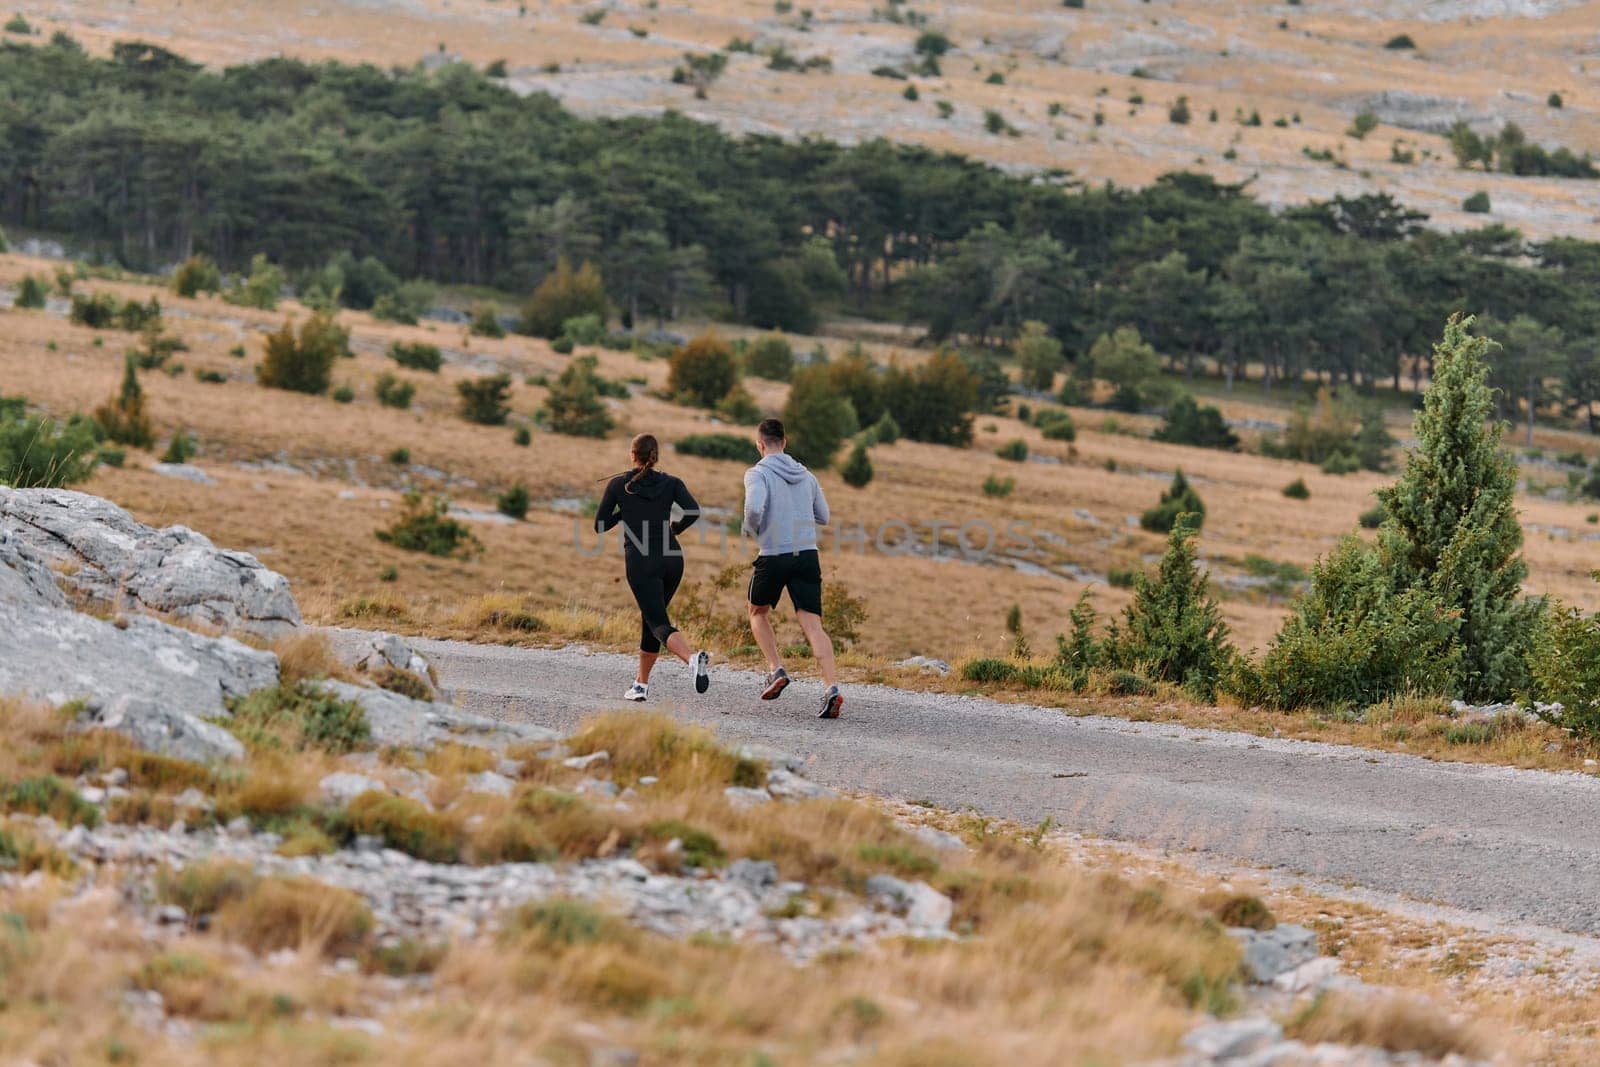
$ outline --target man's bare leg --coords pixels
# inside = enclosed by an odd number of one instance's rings
[[[831,687],[837,684],[833,646],[831,640],[823,628],[820,616],[806,611],[796,611],[797,619],[805,635],[823,676],[825,684]]]
[[[757,644],[767,661],[771,672],[775,672],[782,668],[776,636],[771,623],[770,614],[771,608],[765,605],[749,604],[748,608],[752,633]]]

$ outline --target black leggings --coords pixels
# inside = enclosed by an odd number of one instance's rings
[[[626,578],[638,606],[642,619],[640,645],[641,652],[659,653],[664,642],[677,630],[669,621],[667,609],[683,577],[684,563],[681,555],[650,557],[639,556],[629,553],[625,562]]]

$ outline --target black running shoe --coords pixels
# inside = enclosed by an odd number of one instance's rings
[[[703,694],[709,689],[709,654],[704,651],[694,653],[691,662],[695,692]]]
[[[822,710],[819,717],[823,719],[839,719],[842,710],[843,698],[837,685],[829,687],[824,695]]]
[[[784,669],[780,667],[768,675],[766,679],[766,684],[761,694],[761,700],[772,700],[777,698],[788,685],[790,680]]]

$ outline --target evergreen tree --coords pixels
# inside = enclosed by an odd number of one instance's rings
[[[828,468],[841,443],[860,428],[852,403],[834,391],[826,365],[811,365],[797,372],[782,414],[789,440],[788,451],[801,462],[813,468]]]
[[[1140,519],[1141,527],[1152,532],[1167,533],[1174,530],[1181,515],[1191,515],[1194,529],[1198,530],[1204,523],[1205,507],[1199,496],[1179,469],[1168,489],[1162,493],[1156,506],[1144,512]]]
[[[874,469],[864,442],[857,441],[840,473],[845,482],[852,487],[861,488],[869,484],[874,476]]]
[[[40,309],[45,307],[47,302],[47,288],[44,282],[32,275],[25,275],[20,282],[13,306],[19,309]]]
[[[1052,336],[1044,323],[1031,320],[1023,324],[1022,333],[1014,347],[1017,362],[1022,374],[1022,382],[1026,387],[1047,392],[1052,389],[1056,375],[1065,364],[1062,343]]]
[[[615,425],[599,394],[599,385],[595,371],[596,359],[591,355],[572,360],[551,387],[545,404],[550,428],[556,432],[573,436],[604,437]]]
[[[1516,462],[1499,447],[1505,425],[1489,421],[1493,405],[1485,358],[1494,343],[1469,333],[1472,319],[1452,316],[1441,341],[1435,348],[1433,381],[1413,425],[1417,443],[1397,484],[1377,494],[1387,515],[1378,537],[1395,592],[1419,587],[1435,596],[1445,611],[1459,614],[1461,657],[1455,683],[1467,700],[1503,700],[1528,681],[1525,657],[1543,603],[1523,598],[1520,588],[1528,570],[1520,554],[1522,534],[1515,510]]]
[[[1204,700],[1213,698],[1219,677],[1235,655],[1228,643],[1228,628],[1210,591],[1208,574],[1197,567],[1193,540],[1199,526],[1194,515],[1186,512],[1175,521],[1154,581],[1142,573],[1135,580],[1135,597],[1106,638],[1106,655],[1112,665],[1144,674],[1148,678],[1182,684]]]
[[[154,436],[149,416],[144,411],[142,388],[138,380],[136,367],[137,357],[130,352],[125,359],[124,374],[118,395],[96,409],[94,417],[109,440],[119,444],[141,448],[148,448],[153,444]]]

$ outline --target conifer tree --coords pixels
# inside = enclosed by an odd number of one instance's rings
[[[569,435],[602,438],[613,428],[614,422],[600,397],[596,369],[597,362],[594,356],[583,356],[573,360],[550,388],[545,404],[550,428],[556,432]]]
[[[864,442],[857,442],[851,452],[840,473],[845,482],[852,487],[861,488],[869,484],[874,476],[874,469]]]
[[[1186,514],[1191,515],[1194,528],[1197,532],[1204,523],[1205,507],[1198,494],[1179,469],[1175,473],[1174,478],[1169,488],[1161,494],[1156,506],[1144,512],[1140,519],[1141,527],[1152,532],[1169,533],[1174,529],[1179,516]]]
[[[1387,515],[1379,534],[1379,545],[1395,592],[1420,587],[1435,596],[1445,611],[1459,614],[1461,658],[1456,681],[1461,695],[1468,700],[1504,700],[1528,680],[1525,659],[1543,603],[1525,598],[1520,589],[1528,570],[1521,556],[1522,533],[1514,507],[1515,461],[1499,447],[1505,425],[1489,421],[1493,407],[1486,357],[1494,342],[1470,334],[1471,317],[1452,316],[1435,351],[1434,378],[1414,423],[1416,445],[1397,484],[1377,494]]]
[[[150,420],[144,410],[142,388],[138,380],[136,365],[137,357],[131,352],[126,356],[124,374],[118,395],[97,408],[94,416],[108,439],[118,444],[147,449],[153,444],[154,436]]]
[[[1122,620],[1112,626],[1105,643],[1105,655],[1114,666],[1143,673],[1152,679],[1180,683],[1205,700],[1213,697],[1218,681],[1234,654],[1227,641],[1229,630],[1209,589],[1209,575],[1197,567],[1193,540],[1199,526],[1191,513],[1177,517],[1155,579],[1142,574],[1136,579],[1134,600],[1124,611]]]

